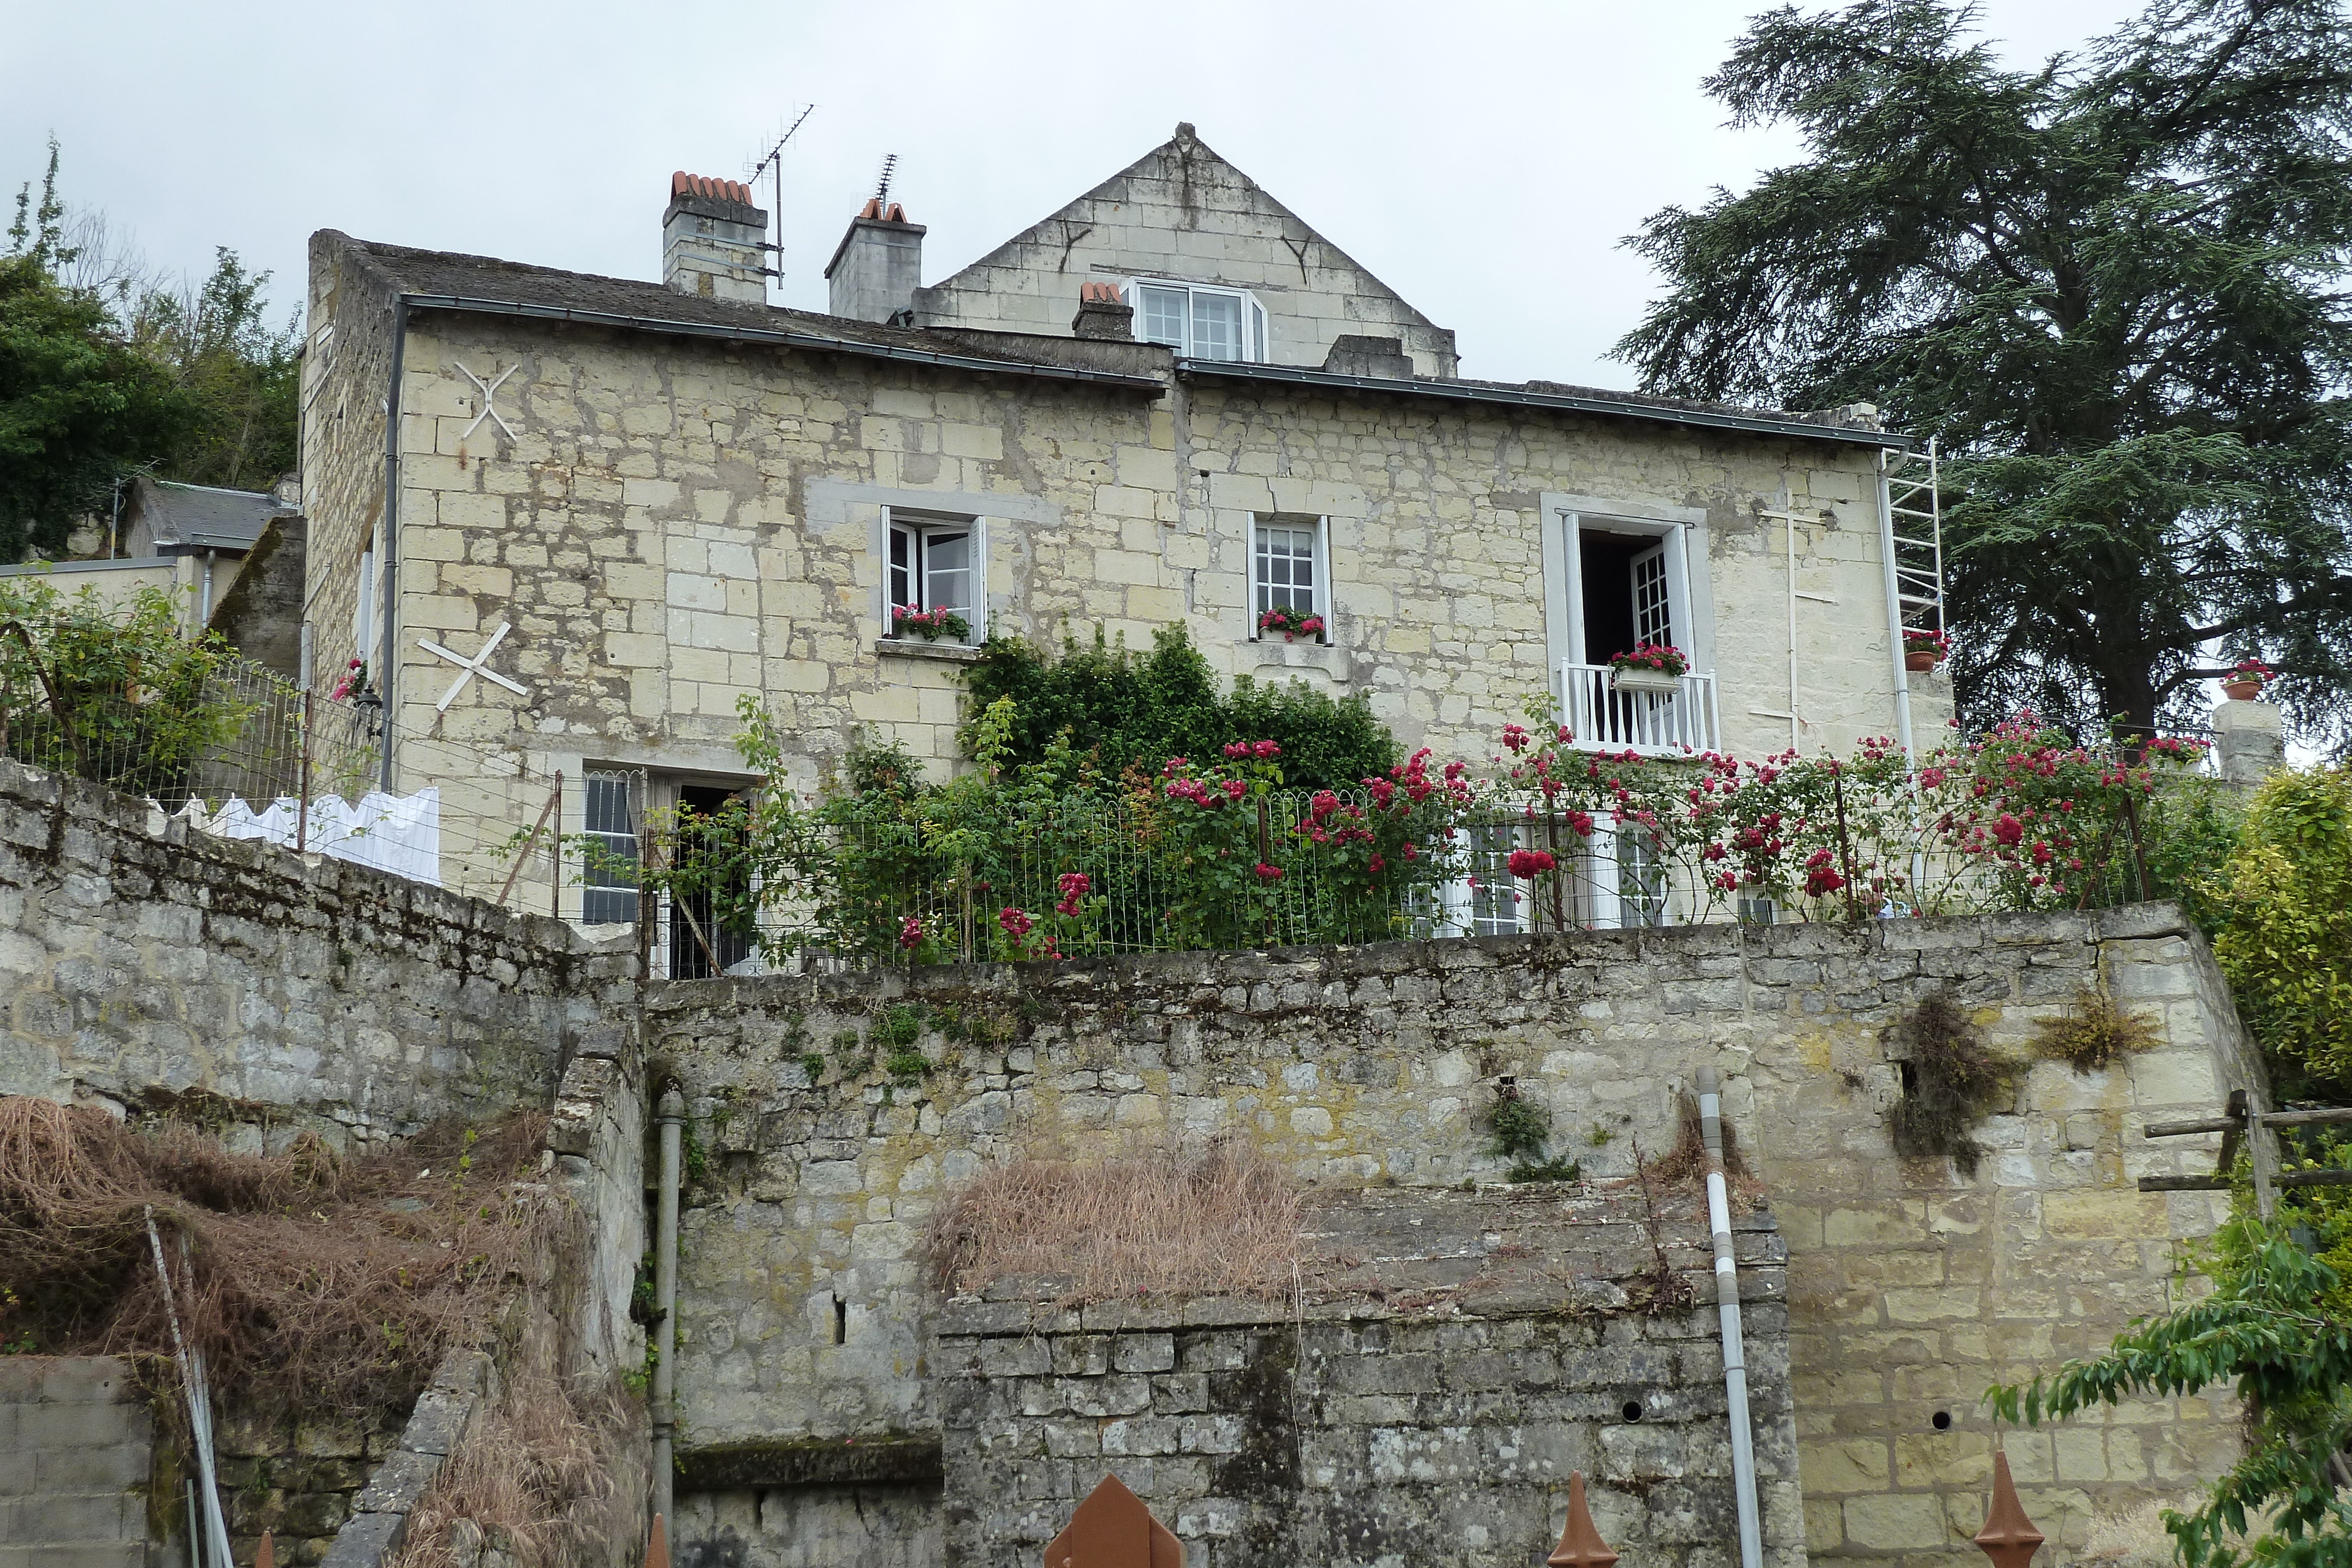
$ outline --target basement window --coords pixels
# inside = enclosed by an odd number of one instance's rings
[[[1210,361],[1263,361],[1265,357],[1266,319],[1263,308],[1245,291],[1139,278],[1130,284],[1131,298],[1136,301],[1139,335],[1145,340],[1171,347],[1180,356]]]

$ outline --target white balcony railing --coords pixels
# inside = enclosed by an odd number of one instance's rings
[[[1580,748],[1669,755],[1719,749],[1719,727],[1714,674],[1693,672],[1676,678],[1671,690],[1656,691],[1620,688],[1609,666],[1563,663],[1559,669],[1562,723],[1571,731],[1572,743]]]

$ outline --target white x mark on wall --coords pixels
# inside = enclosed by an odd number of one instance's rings
[[[492,421],[512,441],[516,434],[495,408],[495,397],[499,389],[518,367],[511,365],[487,382],[461,362],[452,361],[456,368],[468,378],[481,392],[483,400],[481,409],[462,434],[460,439],[470,437],[485,419]]]
[[[459,666],[462,672],[436,705],[436,711],[445,713],[452,702],[477,674],[523,696],[530,695],[527,687],[487,667],[487,663],[497,647],[511,628],[509,622],[502,622],[474,657],[467,658],[430,639],[419,638],[419,646]]]

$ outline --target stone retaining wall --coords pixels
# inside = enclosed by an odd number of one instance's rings
[[[630,1026],[636,959],[596,950],[558,921],[520,915],[332,859],[199,833],[118,792],[0,762],[0,1092],[105,1104],[121,1113],[202,1097],[205,1121],[232,1129],[231,1146],[273,1145],[307,1126],[339,1145],[403,1134],[444,1113],[479,1115],[550,1103],[562,1064],[575,1054],[616,1057]]]
[[[1327,1189],[1501,1180],[1486,1123],[1505,1080],[1551,1113],[1554,1150],[1606,1178],[1672,1144],[1678,1095],[1710,1063],[1789,1242],[1791,1370],[1811,1552],[1819,1559],[1924,1559],[1961,1546],[1982,1510],[1992,1432],[1976,1400],[1988,1383],[2046,1370],[2164,1303],[2175,1241],[2209,1232],[2221,1207],[2211,1194],[2139,1195],[2138,1174],[2210,1166],[2217,1139],[2145,1141],[2147,1121],[2213,1113],[2228,1088],[2261,1083],[2210,956],[2176,911],[2152,907],[2108,913],[1872,923],[1864,926],[1710,927],[843,976],[696,981],[649,989],[646,1048],[684,1082],[704,1157],[685,1213],[678,1395],[692,1442],[872,1437],[940,1431],[919,1249],[940,1196],[987,1163],[1034,1146],[1077,1151],[1240,1136]],[[2081,1544],[2092,1516],[2179,1495],[2233,1453],[2232,1409],[2220,1397],[2150,1404],[2006,1443],[2027,1506],[2063,1551]],[[1989,1154],[1972,1178],[1946,1160],[1897,1159],[1885,1124],[1901,1084],[1899,1019],[1937,989],[1955,994],[2020,1071],[2018,1096],[1978,1130]],[[2031,1056],[2032,1027],[2101,982],[2156,1025],[2156,1049],[2092,1075]],[[893,1077],[887,1040],[913,1015],[929,1071]]]

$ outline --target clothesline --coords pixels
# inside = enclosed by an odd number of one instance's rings
[[[311,801],[302,849],[383,871],[436,887],[440,887],[440,800],[437,788],[426,788],[406,797],[371,791],[355,803],[331,794]],[[216,811],[208,811],[201,801],[191,800],[178,815],[198,830],[230,839],[259,839],[294,848],[301,823],[299,800],[282,797],[257,811],[240,798],[232,797]]]

